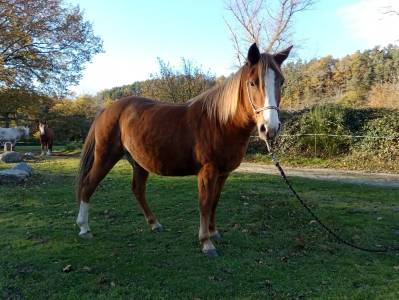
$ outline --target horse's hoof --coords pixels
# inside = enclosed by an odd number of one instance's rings
[[[160,223],[156,223],[152,225],[151,230],[152,232],[159,233],[163,231],[163,227]]]
[[[222,237],[221,236],[219,232],[216,232],[210,237],[214,240],[221,240]]]
[[[80,237],[83,239],[92,239],[93,237],[92,233],[89,231],[88,232],[82,233],[79,234],[79,238]]]
[[[202,250],[203,254],[208,257],[218,257],[219,255],[216,249],[209,249],[207,250]]]

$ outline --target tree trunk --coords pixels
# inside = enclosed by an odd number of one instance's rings
[[[5,128],[9,128],[10,126],[10,121],[11,121],[9,117],[9,114],[7,113],[6,112],[4,116]]]

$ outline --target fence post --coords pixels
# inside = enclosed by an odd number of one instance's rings
[[[316,159],[317,155],[317,136],[314,132],[314,156]]]

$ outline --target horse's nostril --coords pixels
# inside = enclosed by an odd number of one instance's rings
[[[267,134],[267,138],[272,139],[276,136],[277,132],[277,130],[275,129],[270,129],[272,130],[268,130]]]
[[[260,131],[263,132],[267,131],[266,130],[265,126],[263,123],[260,127]]]

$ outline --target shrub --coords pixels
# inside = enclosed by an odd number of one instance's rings
[[[325,106],[316,106],[309,110],[302,111],[298,114],[293,114],[284,127],[284,134],[279,143],[279,147],[283,152],[288,154],[313,155],[324,157],[329,157],[348,152],[351,142],[347,137],[337,136],[327,136],[330,135],[346,135],[350,134],[345,125],[345,110],[341,107],[334,105],[327,105]]]
[[[72,151],[77,150],[82,148],[82,143],[83,145],[82,141],[75,141],[71,142],[65,145],[65,146],[64,150],[67,151]]]
[[[358,109],[332,105],[325,105],[323,106],[316,106],[310,109],[292,112],[282,112],[280,116],[284,128],[283,135],[279,138],[275,147],[280,153],[290,156],[321,157],[321,158],[347,155],[351,155],[359,160],[376,159],[394,160],[399,161],[399,111],[382,108],[362,108]],[[263,142],[258,139],[251,138],[248,151],[251,154],[260,154],[265,153],[265,146]],[[341,136],[317,136],[316,138],[312,135],[305,134],[318,134],[339,135]],[[390,139],[380,139],[374,137],[387,137],[393,137]],[[352,136],[367,136],[365,137],[350,137]],[[252,135],[257,135],[256,131]]]
[[[364,135],[369,137],[364,138],[354,147],[353,151],[358,153],[367,154],[380,157],[382,159],[386,159],[395,160],[399,159],[399,111],[389,111],[379,118],[374,119],[365,124],[363,131]],[[387,139],[377,137],[392,137]]]

